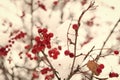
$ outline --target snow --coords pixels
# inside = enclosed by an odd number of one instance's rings
[[[77,21],[79,17],[83,10],[84,10],[88,7],[89,3],[89,2],[84,6],[82,7],[81,3],[80,5],[80,0],[73,1],[71,0],[67,3],[63,5],[61,0],[60,2],[56,8],[52,9],[53,4],[52,4],[54,0],[42,0],[42,4],[43,3],[46,5],[47,11],[45,11],[40,8],[36,9],[33,14],[32,16],[29,11],[28,5],[23,2],[24,1],[14,0],[1,0],[0,3],[0,46],[3,46],[7,44],[10,37],[10,33],[15,31],[18,30],[26,31],[30,37],[32,31],[34,37],[38,34],[36,25],[42,27],[46,27],[50,31],[54,33],[53,44],[56,45],[61,45],[62,46],[62,50],[57,60],[54,60],[50,58],[51,62],[54,66],[54,67],[59,73],[62,79],[67,78],[69,74],[71,68],[72,62],[73,59],[68,57],[64,55],[64,50],[68,49],[67,48],[67,33],[70,23],[72,24],[77,23]],[[81,21],[81,24],[78,35],[77,54],[78,56],[80,53],[87,54],[94,45],[95,49],[99,49],[102,47],[103,43],[116,23],[120,16],[120,1],[118,0],[96,0],[95,3],[95,9],[86,12]],[[30,38],[26,38],[26,41],[17,41],[12,48],[11,52],[12,54],[7,55],[5,59],[5,66],[11,74],[12,72],[12,68],[16,66],[14,65],[20,66],[24,66],[24,65],[28,68],[29,66],[32,70],[37,65],[36,61],[29,61],[28,59],[28,63],[24,64],[25,62],[25,57],[22,58],[24,59],[19,59],[19,55],[18,57],[19,52],[23,51],[25,56],[24,46],[28,43],[27,40],[29,41]],[[117,63],[119,59],[120,55],[112,55],[107,57],[99,59],[99,63],[103,63],[105,66],[105,68],[102,73],[99,77],[108,77],[109,72],[112,71],[118,72],[120,75],[120,65]],[[117,27],[105,46],[105,48],[107,48],[118,49],[120,52],[120,44],[119,46],[120,41],[116,41],[116,37],[120,37],[119,35],[120,33],[120,25],[117,26],[119,27]],[[93,57],[88,57],[86,61],[83,63],[81,62],[84,56],[81,56],[76,59],[76,63],[75,66],[82,63],[82,64],[86,64],[89,59],[93,59],[98,54],[100,50],[96,50],[91,53]],[[94,22],[96,24],[91,27],[90,27],[85,24],[84,23],[92,17],[95,17]],[[82,44],[86,39],[87,34],[94,38],[87,44],[82,47],[79,45]],[[83,75],[77,74],[73,76],[71,80],[80,80],[82,76]],[[69,37],[74,41],[74,29],[73,31],[71,27],[69,31],[70,33]],[[22,10],[26,11],[26,15],[22,20],[20,17]],[[13,58],[13,63],[12,61],[10,65],[7,61],[7,60],[10,56]],[[19,73],[22,76],[27,75],[24,70],[23,72]],[[33,16],[33,27],[31,31],[31,24],[32,26],[31,19]],[[109,80],[119,80],[120,78],[120,77],[116,78],[108,79]],[[0,72],[0,80],[4,80],[2,75]],[[103,50],[103,54],[107,54],[107,50]],[[9,27],[9,23],[11,23],[14,25],[11,27]],[[71,51],[73,52],[73,46],[70,46]],[[2,25],[3,22],[4,24],[4,20],[6,21],[5,25]],[[57,40],[59,44],[54,44],[54,42],[57,42]],[[112,7],[116,8],[114,9],[110,8]],[[71,15],[73,17],[73,21],[71,17]],[[3,32],[7,31],[6,32],[6,33]],[[46,65],[41,65],[44,66]],[[23,8],[24,5],[24,9]]]

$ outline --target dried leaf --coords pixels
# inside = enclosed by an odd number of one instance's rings
[[[90,61],[90,59],[87,64],[87,66],[89,69],[91,71],[96,75],[98,76],[100,74],[96,71],[99,65],[93,60]]]

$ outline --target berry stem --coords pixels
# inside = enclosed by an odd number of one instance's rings
[[[104,47],[111,36],[115,29],[118,25],[120,21],[120,17],[119,19],[116,23],[113,28],[110,32],[108,36],[105,41],[104,41],[99,54],[95,59],[97,61],[98,61],[102,53],[102,51],[104,48]]]
[[[87,9],[85,9],[79,17],[78,22],[78,29],[76,30],[75,31],[75,36],[74,49],[74,56],[77,56],[76,55],[77,43],[78,35],[78,31],[80,26],[80,23],[83,16],[92,6],[93,8],[93,6],[95,2],[91,2]],[[71,69],[70,74],[71,75],[69,75],[67,80],[69,80],[73,75],[74,69],[76,58],[77,57],[74,57],[73,60]]]
[[[46,60],[50,66],[58,80],[62,80],[61,79],[57,74],[56,71],[51,63],[47,57],[47,56],[44,52],[43,50],[42,53],[44,56]]]

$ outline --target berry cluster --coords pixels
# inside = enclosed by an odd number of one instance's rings
[[[68,50],[65,50],[64,53],[65,55],[70,57],[71,58],[75,57],[74,56],[74,54]]]
[[[119,77],[118,73],[112,72],[110,72],[109,75],[110,78],[117,77]]]
[[[46,75],[45,78],[45,80],[52,80],[54,78],[54,74],[49,74],[51,75]]]
[[[52,80],[54,78],[54,74],[47,74],[47,73],[52,71],[53,70],[47,67],[45,68],[44,68],[40,71],[42,75],[45,75],[46,73],[45,80]]]
[[[35,54],[39,52],[44,50],[46,48],[50,49],[51,47],[50,41],[53,36],[53,33],[47,33],[47,29],[46,28],[40,29],[42,28],[38,29],[39,36],[36,36],[34,39],[36,43],[36,44],[33,45],[32,49],[32,53]]]
[[[101,70],[104,69],[104,65],[103,64],[99,64],[96,71],[97,71],[98,75],[99,74],[103,71]]]
[[[48,73],[48,71],[52,71],[50,68],[46,67],[47,68],[44,68],[40,71],[42,75],[43,73],[43,75]]]
[[[25,33],[21,31],[18,35],[16,35],[13,39],[17,40],[18,39],[24,38],[26,34],[27,33]]]
[[[32,55],[30,53],[26,53],[26,55],[30,60],[34,60],[32,59],[37,60],[38,60],[39,57],[35,55],[33,58]]]
[[[48,52],[49,56],[53,58],[53,59],[57,59],[59,54],[60,54],[60,53],[57,48],[53,48],[54,49],[50,49]]]
[[[0,50],[0,56],[6,56],[7,54],[10,50],[10,49],[15,42],[15,40],[17,40],[25,37],[26,33],[25,33],[21,31],[21,32],[14,37],[9,40],[8,39],[8,44],[4,46],[6,47],[1,47]]]

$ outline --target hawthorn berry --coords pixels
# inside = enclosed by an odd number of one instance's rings
[[[78,24],[73,24],[72,28],[75,30],[78,30],[78,26],[79,28]]]

